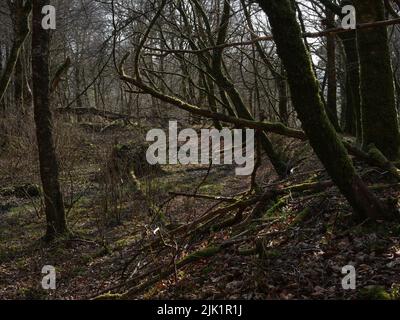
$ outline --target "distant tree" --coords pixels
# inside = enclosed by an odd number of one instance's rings
[[[62,194],[60,189],[59,178],[59,167],[54,144],[52,131],[53,123],[50,107],[49,55],[50,39],[49,31],[42,28],[42,7],[48,4],[48,0],[33,0],[32,39],[32,71],[33,89],[34,115],[36,127],[36,133],[39,152],[40,174],[44,193],[47,228],[45,239],[50,241],[57,236],[68,233],[66,221]]]
[[[336,62],[336,39],[335,35],[328,35],[327,38],[327,74],[327,102],[326,104],[328,116],[334,127],[340,130],[339,122],[337,113],[337,85]],[[325,25],[327,29],[334,28],[335,26],[334,14],[330,10],[326,10],[326,14]]]

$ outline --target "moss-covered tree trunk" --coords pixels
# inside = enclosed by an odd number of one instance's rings
[[[365,148],[372,143],[390,160],[397,160],[400,156],[400,139],[395,102],[394,82],[388,40],[387,27],[376,27],[368,29],[358,30],[357,35],[358,50],[360,62],[360,71],[361,83],[360,87],[361,95],[362,143]],[[382,0],[353,0],[356,10],[358,23],[371,23],[377,21],[385,20],[384,8],[384,4]]]
[[[335,130],[327,117],[321,98],[318,84],[313,72],[311,60],[301,36],[301,31],[297,21],[295,11],[290,0],[257,0],[269,18],[278,53],[287,72],[293,105],[297,112],[303,127],[315,152],[325,167],[332,179],[349,202],[359,217],[369,217],[375,219],[384,217],[387,213],[382,204],[366,187],[356,172],[348,155]]]
[[[47,227],[45,240],[50,240],[58,235],[67,233],[67,228],[64,209],[63,198],[60,190],[58,161],[56,155],[53,139],[52,126],[53,124],[49,98],[50,94],[49,75],[49,56],[50,38],[49,31],[44,30],[41,25],[42,17],[41,13],[43,6],[48,5],[48,0],[33,0],[32,39],[32,72],[34,111],[34,115],[36,127],[36,132],[39,154],[40,172],[44,195]]]

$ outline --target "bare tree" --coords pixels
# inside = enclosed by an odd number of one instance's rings
[[[38,147],[39,151],[40,173],[44,195],[47,227],[45,239],[51,241],[54,237],[68,233],[66,221],[62,194],[60,189],[59,178],[59,168],[53,138],[53,124],[52,115],[50,109],[50,94],[49,61],[50,35],[49,31],[42,28],[42,8],[49,2],[45,0],[33,0],[32,39],[32,70],[33,88],[34,114]]]

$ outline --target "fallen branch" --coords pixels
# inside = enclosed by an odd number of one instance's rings
[[[94,300],[109,300],[126,299],[133,296],[141,293],[145,291],[150,287],[163,279],[167,278],[173,274],[178,270],[189,264],[214,255],[221,251],[223,245],[210,246],[204,249],[199,250],[185,257],[173,266],[144,282],[140,284],[135,286],[122,294],[113,294],[109,293],[95,297]]]
[[[234,198],[229,197],[217,196],[206,195],[198,194],[190,194],[178,192],[169,192],[170,195],[175,196],[187,197],[194,198],[198,198],[203,199],[220,201],[225,202],[231,202],[233,203],[239,200]]]
[[[236,237],[234,237],[219,244],[211,245],[203,249],[201,249],[185,257],[165,271],[143,283],[140,284],[130,289],[121,295],[118,296],[119,299],[126,299],[138,294],[145,292],[148,288],[160,281],[170,276],[187,265],[198,261],[212,257],[219,253],[224,249],[244,240]]]

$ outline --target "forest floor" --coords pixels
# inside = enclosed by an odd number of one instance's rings
[[[158,243],[159,233],[154,217],[149,215],[149,203],[156,204],[163,210],[169,228],[186,226],[229,200],[198,198],[198,194],[235,198],[249,191],[252,178],[235,176],[233,166],[214,166],[208,173],[208,166],[164,166],[164,175],[140,180],[146,191],[146,199],[135,196],[123,188],[113,195],[97,180],[113,145],[136,139],[138,135],[129,132],[89,133],[75,128],[71,133],[58,135],[57,141],[62,167],[62,183],[64,191],[69,225],[75,237],[63,239],[49,245],[40,240],[46,229],[40,197],[23,197],[17,194],[0,193],[0,299],[89,299],[109,291],[114,293],[130,291],[126,297],[133,299],[366,299],[371,298],[400,299],[400,224],[380,222],[376,224],[353,222],[350,208],[334,186],[318,192],[296,192],[276,198],[267,208],[254,232],[249,228],[244,237],[234,238],[241,232],[240,225],[222,226],[219,221],[181,237],[169,237],[167,232]],[[291,176],[283,181],[278,181],[268,161],[264,160],[258,172],[256,181],[261,188],[296,185],[308,182],[327,181],[328,177],[306,143],[283,140],[279,143],[285,146],[293,161],[299,160]],[[11,143],[10,151],[0,155],[0,191],[24,183],[38,184],[37,161],[32,143],[25,142]],[[389,183],[393,186],[376,191],[381,198],[397,201],[400,188],[386,173],[357,163],[357,169],[371,187]],[[57,290],[47,292],[41,288],[42,270],[43,265],[54,265],[57,272]],[[342,289],[342,266],[354,264],[357,274],[356,290]],[[262,238],[263,251],[253,250]],[[196,193],[196,197],[177,195],[170,192],[190,194]],[[184,264],[179,264],[185,257],[190,259]],[[250,207],[241,214],[249,213]],[[203,250],[210,247],[218,250]],[[201,254],[192,254],[202,249]]]

